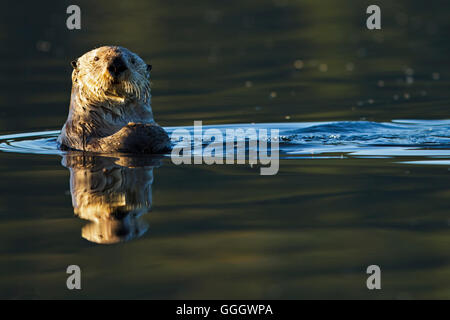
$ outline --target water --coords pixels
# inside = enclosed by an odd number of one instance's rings
[[[447,160],[441,160],[450,157],[450,120],[395,120],[388,123],[379,123],[364,121],[292,123],[243,124],[202,126],[203,132],[211,129],[218,130],[225,138],[227,129],[241,129],[245,131],[252,129],[257,133],[261,130],[266,130],[270,138],[270,130],[277,130],[279,137],[279,151],[281,158],[324,158],[323,154],[343,157],[347,156],[373,158],[406,157],[410,156],[421,157],[427,159],[440,158],[440,161],[424,160],[420,163],[441,164],[448,164]],[[62,155],[66,153],[58,149],[56,139],[61,131],[46,131],[42,132],[16,134],[0,136],[0,151],[21,153]],[[176,129],[184,129],[194,138],[194,127],[165,127],[170,136]],[[196,143],[200,143],[204,147],[208,145],[208,140],[196,142],[193,138],[189,147],[193,150]],[[248,135],[245,139],[248,154],[249,142]]]
[[[65,28],[67,2],[26,4],[11,1],[1,14],[0,38],[5,45],[0,48],[0,298],[254,298],[366,298],[371,299],[450,298],[449,209],[450,128],[449,113],[449,5],[438,1],[381,1],[383,31],[370,32],[365,29],[365,4],[359,1],[244,1],[177,3],[157,1],[82,1],[82,30],[70,31]],[[174,165],[167,155],[162,158],[69,154],[56,150],[55,139],[67,116],[70,90],[70,60],[101,44],[118,44],[130,48],[153,65],[152,105],[156,120],[170,132],[180,127],[192,130],[193,121],[202,120],[205,128],[227,129],[239,126],[281,130],[279,173],[273,176],[261,176],[257,165]],[[83,275],[81,291],[69,291],[65,287],[67,265],[79,264]],[[366,268],[375,263],[382,269],[382,291],[366,290]]]

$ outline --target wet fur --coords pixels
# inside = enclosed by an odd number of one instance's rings
[[[62,149],[68,149],[106,153],[118,152],[133,153],[164,153],[170,150],[170,140],[166,132],[154,121],[151,107],[150,78],[150,71],[146,63],[138,56],[125,48],[106,46],[90,51],[79,58],[73,63],[74,69],[72,75],[72,88],[70,106],[68,118],[58,139],[58,143]],[[115,79],[108,71],[108,64],[117,56],[121,56],[128,69]]]

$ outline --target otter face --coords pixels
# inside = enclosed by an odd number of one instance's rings
[[[150,74],[151,66],[146,64],[139,56],[125,48],[114,46],[104,46],[88,52],[76,60],[71,62],[74,69],[72,76],[73,83],[78,85],[80,95],[87,97],[94,102],[102,102],[106,101],[123,102],[127,99],[137,99],[146,103],[150,98]]]

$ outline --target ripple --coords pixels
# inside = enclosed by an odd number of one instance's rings
[[[310,158],[346,158],[350,157],[365,158],[382,158],[405,157],[434,158],[441,159],[438,161],[418,160],[407,163],[448,165],[450,156],[450,120],[405,120],[401,119],[383,123],[364,121],[317,122],[289,123],[236,124],[224,125],[203,125],[203,131],[213,128],[219,130],[225,135],[226,129],[234,129],[241,128],[245,130],[251,128],[256,130],[265,129],[279,129],[280,141],[279,149],[281,158],[287,159]],[[65,152],[58,150],[56,141],[59,131],[36,132],[13,134],[0,136],[0,151],[9,152],[35,154],[52,154],[59,155]],[[185,129],[193,135],[194,126],[186,127],[165,127],[169,135],[176,129]]]
[[[57,138],[60,132],[59,130],[55,130],[51,131],[46,131],[26,133],[13,134],[0,136],[0,151],[7,152],[17,153],[36,154],[63,154],[63,151],[59,150],[57,146]]]

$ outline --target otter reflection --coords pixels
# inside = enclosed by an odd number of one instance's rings
[[[70,170],[70,188],[74,213],[81,218],[92,222],[82,228],[82,237],[89,241],[101,244],[110,244],[133,239],[141,236],[147,231],[148,225],[141,219],[142,215],[150,211],[152,204],[152,194],[153,168],[160,165],[160,159],[144,157],[140,158],[122,157],[107,157],[90,155],[74,152],[63,156],[62,164]]]

